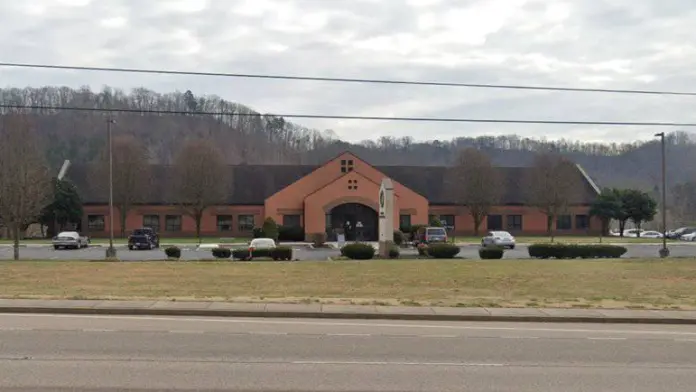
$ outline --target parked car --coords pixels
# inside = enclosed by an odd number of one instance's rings
[[[667,238],[674,239],[680,239],[682,236],[696,232],[696,228],[690,227],[682,227],[675,230],[671,230],[666,233]]]
[[[90,241],[88,237],[80,235],[78,232],[70,231],[68,232],[60,232],[57,236],[53,237],[52,242],[54,249],[75,249],[88,248]]]
[[[158,234],[156,233],[154,229],[147,227],[135,229],[128,238],[128,245],[131,250],[136,248],[140,249],[144,248],[147,249],[160,248],[160,242]],[[146,241],[143,236],[147,237]]]
[[[515,249],[516,242],[515,238],[509,232],[505,231],[490,231],[481,241],[482,246],[498,246],[511,249]]]
[[[679,239],[683,241],[696,241],[696,232],[691,232],[691,233],[680,236]]]
[[[640,237],[643,238],[663,238],[663,234],[657,231],[645,231],[641,233]]]
[[[414,246],[418,246],[420,244],[443,243],[448,241],[446,229],[442,227],[421,227],[415,234],[413,244]]]
[[[276,248],[276,244],[274,240],[271,238],[254,238],[249,244],[249,250],[252,252],[257,249],[272,249]]]

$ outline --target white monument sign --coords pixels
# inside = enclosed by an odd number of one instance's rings
[[[394,190],[392,181],[388,178],[384,178],[382,181],[379,193],[379,255],[388,259],[390,249],[393,243],[394,221]]]

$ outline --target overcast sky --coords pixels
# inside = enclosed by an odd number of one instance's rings
[[[0,61],[49,64],[271,74],[561,86],[696,91],[696,4],[689,0],[0,0]],[[177,76],[167,76],[0,68],[0,86],[89,85],[96,89],[106,84],[126,89],[140,86],[163,92],[191,89],[196,94],[215,94],[263,112],[350,115],[618,121],[696,121],[696,97],[643,96],[435,87],[401,86]],[[566,138],[593,141],[631,141],[650,138],[658,130],[649,128],[386,122],[380,121],[294,120],[303,125],[334,130],[342,139],[352,141],[383,136],[412,136],[417,140],[463,136],[511,134],[548,139]]]

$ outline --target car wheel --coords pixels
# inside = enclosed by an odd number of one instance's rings
[[[515,249],[515,245],[511,245],[509,248],[512,250]]]
[[[58,250],[61,248],[58,246],[54,246],[54,250]]]
[[[132,251],[134,248],[134,247],[130,245],[129,244],[128,249]]]

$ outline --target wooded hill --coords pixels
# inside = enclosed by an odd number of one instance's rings
[[[416,142],[409,138],[381,138],[356,144],[341,142],[330,129],[322,131],[307,128],[274,116],[260,114],[243,105],[227,101],[215,96],[196,96],[189,91],[162,94],[142,88],[127,92],[107,87],[98,93],[86,88],[76,89],[49,86],[38,88],[14,88],[0,89],[0,104],[61,107],[129,109],[141,111],[174,111],[178,114],[116,113],[117,131],[135,136],[147,149],[152,163],[169,163],[184,140],[201,137],[209,138],[223,148],[227,163],[319,164],[345,150],[350,150],[375,165],[449,165],[462,147],[475,147],[487,154],[497,166],[528,166],[538,152],[557,151],[583,166],[600,186],[631,187],[652,191],[660,184],[660,146],[657,141],[616,144],[583,143],[575,141],[552,142],[511,136],[489,137],[463,137],[448,141]],[[57,168],[65,158],[78,163],[93,161],[105,144],[106,113],[64,110],[24,109],[32,117],[42,140],[50,163]],[[695,179],[696,144],[686,132],[676,132],[669,135],[667,151],[669,187]],[[3,114],[18,109],[1,108]],[[217,115],[202,115],[195,112],[213,112]]]

